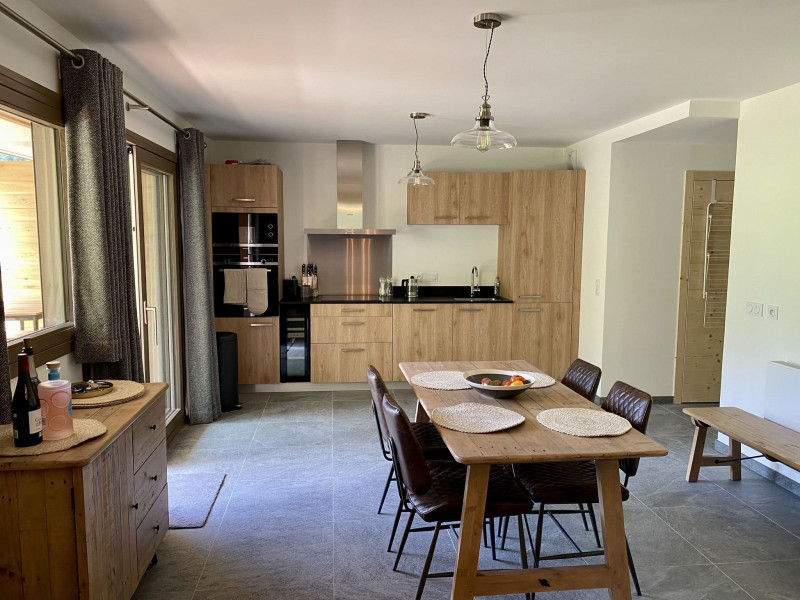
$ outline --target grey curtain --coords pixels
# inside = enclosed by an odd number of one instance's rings
[[[135,294],[128,168],[123,99],[123,76],[121,70],[92,50],[75,50],[86,60],[83,68],[75,68],[70,60],[62,60],[61,66],[66,142],[68,197],[74,318],[76,330],[75,353],[77,361],[94,364],[94,377],[144,381]]]
[[[11,407],[12,393],[10,387],[10,381],[6,334],[5,327],[5,320],[4,305],[2,293],[2,283],[0,283],[0,351],[0,386],[0,424],[7,424],[11,423]]]
[[[210,246],[206,217],[207,211],[205,193],[204,158],[204,135],[193,128],[184,133],[177,133],[178,165],[180,175],[183,263],[184,318],[185,326],[187,400],[191,424],[209,423],[216,419],[221,411],[215,327],[213,311],[212,274],[208,251]]]

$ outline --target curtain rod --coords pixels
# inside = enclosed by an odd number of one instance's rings
[[[59,51],[59,53],[70,58],[75,68],[82,68],[85,62],[82,56],[72,51],[4,4],[0,1],[0,13],[4,14],[13,21]],[[176,130],[188,137],[188,132],[129,92],[123,89],[123,94],[139,104],[141,108],[146,110]]]

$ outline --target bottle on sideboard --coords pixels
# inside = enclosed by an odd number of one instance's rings
[[[41,383],[36,369],[34,357],[34,350],[32,346],[30,338],[23,338],[23,345],[21,352],[27,354],[29,358],[28,361],[30,377],[34,387],[38,395],[38,385]]]
[[[41,407],[38,396],[31,379],[30,366],[30,357],[27,353],[23,352],[18,355],[18,380],[12,400],[12,417],[13,437],[15,446],[22,447],[37,445],[43,441],[43,428]]]

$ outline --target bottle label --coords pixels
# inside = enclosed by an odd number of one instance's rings
[[[43,421],[41,413],[41,409],[29,412],[28,419],[29,417],[29,432],[32,434],[37,433],[42,431]]]

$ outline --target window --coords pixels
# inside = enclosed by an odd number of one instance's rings
[[[70,321],[69,283],[64,204],[62,191],[61,136],[58,129],[0,110],[0,267],[2,271],[2,292],[5,308],[5,326],[8,339],[14,340]]]

